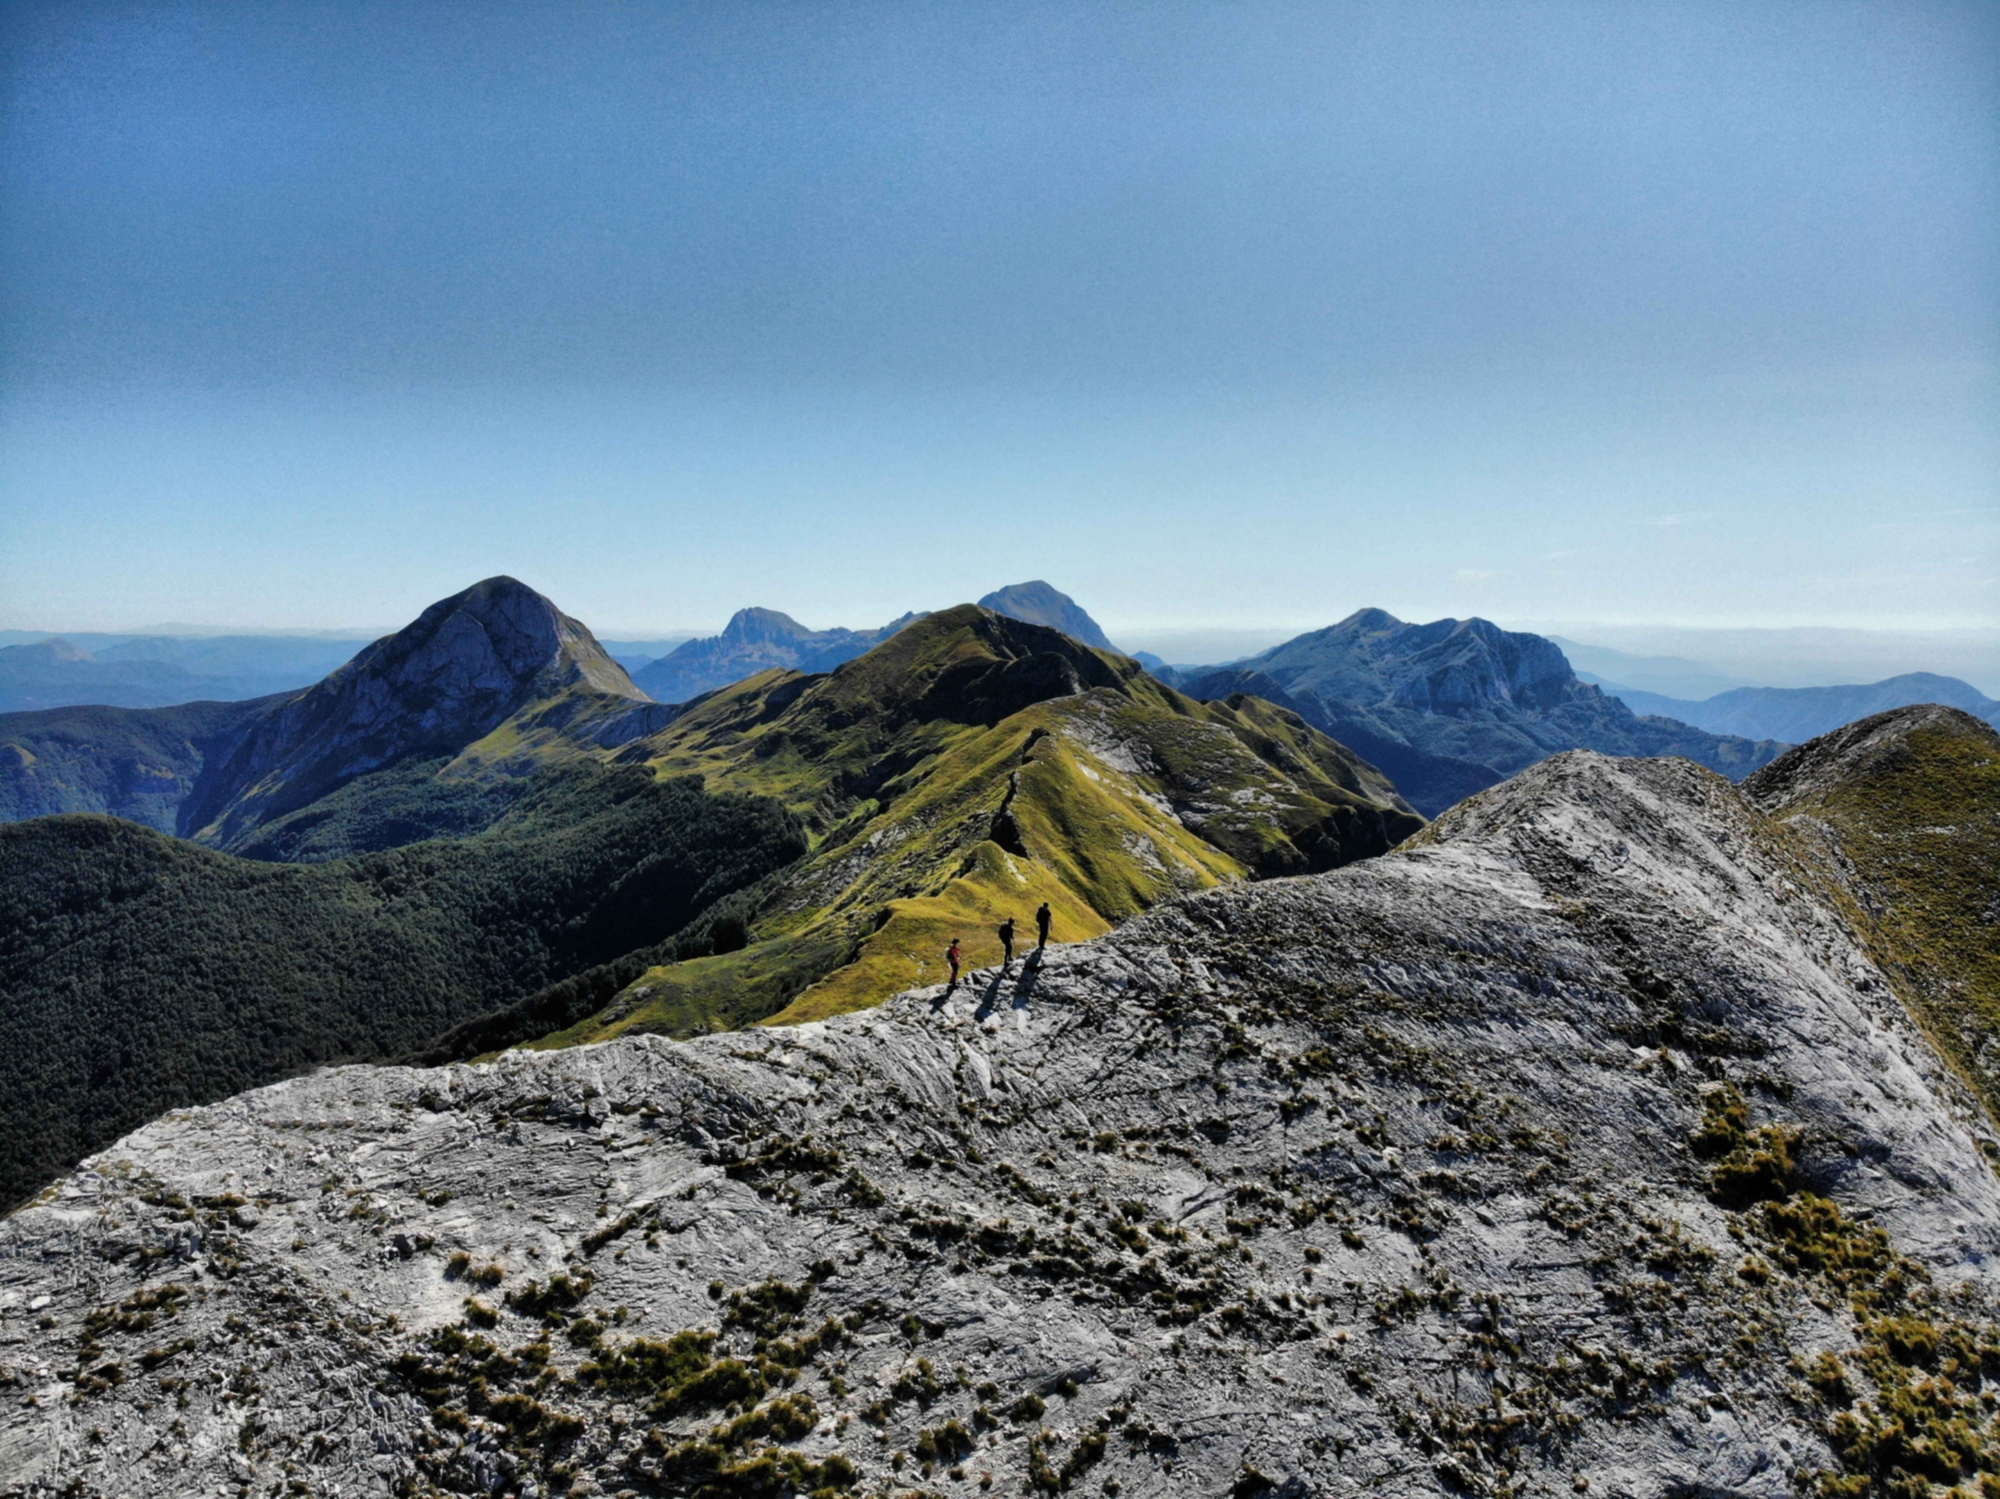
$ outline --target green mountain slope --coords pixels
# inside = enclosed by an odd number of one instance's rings
[[[641,769],[580,762],[552,771],[505,809],[483,835],[304,866],[247,861],[117,819],[68,815],[0,828],[0,1201],[11,1202],[54,1172],[162,1110],[206,1101],[323,1061],[393,1056],[466,1019],[673,934],[722,898],[798,858],[806,843],[797,820],[772,802],[706,793],[693,779],[660,779]]]
[[[685,1034],[718,1027],[815,1018],[876,1003],[903,988],[944,977],[943,950],[957,936],[970,966],[998,960],[997,924],[1010,915],[1030,934],[1036,905],[1051,905],[1055,941],[1081,940],[1172,895],[1233,881],[1325,869],[1385,850],[1423,825],[1381,774],[1286,710],[1249,698],[1200,705],[1151,679],[1134,662],[972,605],[933,614],[825,678],[773,671],[717,693],[623,754],[664,774],[701,774],[710,786],[773,796],[806,817],[817,831],[813,855],[781,879],[754,915],[743,949],[648,970],[599,1015],[538,1044],[565,1045],[635,1029]]]
[[[1943,1054],[1962,1070],[2000,1122],[2000,733],[1968,713],[1935,704],[1883,712],[1793,750],[1746,781],[1744,789],[1764,811],[1789,823],[1849,899],[1849,914],[1875,959]]]

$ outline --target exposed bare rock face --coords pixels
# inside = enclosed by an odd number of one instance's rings
[[[1920,1492],[1992,1471],[2000,1198],[1986,1118],[1937,1060],[1817,885],[1811,862],[1722,778],[1682,761],[1623,761],[1562,754],[1460,807],[1400,851],[1329,874],[1205,892],[1028,966],[820,1024],[675,1043],[651,1037],[436,1070],[341,1068],[162,1120],[132,1135],[0,1227],[0,1491],[33,1495],[753,1493],[1401,1494],[1790,1495],[1844,1471],[1854,1492]]]
[[[560,723],[609,710],[622,721],[648,700],[582,624],[560,612],[548,599],[510,577],[494,577],[433,605],[406,628],[369,646],[318,684],[273,706],[249,724],[225,757],[206,765],[179,817],[184,832],[219,846],[372,770],[424,753],[453,754],[525,709],[546,704],[542,717]]]

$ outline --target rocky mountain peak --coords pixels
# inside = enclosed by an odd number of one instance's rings
[[[1003,587],[977,600],[980,606],[1011,618],[1055,629],[1096,649],[1108,651],[1116,650],[1094,619],[1071,598],[1044,581],[1035,580]]]
[[[636,678],[637,684],[661,703],[684,703],[774,667],[814,674],[829,671],[864,653],[893,634],[915,616],[909,615],[880,629],[859,631],[843,628],[816,630],[777,610],[755,607],[737,610],[719,635],[687,641],[665,656],[642,668]]]
[[[511,577],[496,576],[430,606],[410,625],[366,649],[324,683],[372,678],[396,688],[418,688],[435,695],[435,711],[442,716],[478,711],[475,704],[485,698],[506,698],[519,702],[581,686],[637,700],[645,698],[584,625],[562,613],[549,599]]]
[[[1357,610],[1330,628],[1329,632],[1366,633],[1403,628],[1404,622],[1389,612],[1378,607],[1369,606]]]
[[[719,639],[735,644],[803,640],[817,633],[790,616],[780,611],[759,607],[740,609],[730,617]]]
[[[432,605],[403,630],[377,641],[315,686],[277,702],[249,724],[230,754],[206,767],[181,812],[181,830],[224,843],[244,829],[314,800],[354,777],[418,755],[455,755],[527,707],[570,699],[571,710],[593,704],[644,703],[648,700],[585,627],[534,590],[510,577],[494,577]]]
[[[1405,647],[1414,668],[1391,694],[1391,702],[1422,711],[1436,711],[1502,702],[1538,709],[1552,707],[1582,688],[1558,647],[1539,635],[1506,631],[1486,620],[1476,618],[1464,621],[1447,619],[1420,626],[1408,626]]]

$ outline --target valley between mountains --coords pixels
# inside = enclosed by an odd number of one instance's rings
[[[312,686],[243,702],[0,714],[0,1193],[0,1495],[320,1495],[1477,1494],[1992,1496],[2000,1478],[2000,734],[1950,706],[1899,706],[1788,750],[1640,716],[1575,677],[1554,645],[1472,620],[1414,627],[1372,610],[1218,674],[1142,667],[1045,583],[860,632],[815,632],[760,610],[630,676],[583,625],[510,578],[444,600]],[[994,927],[1011,916],[1025,933],[1004,968]],[[957,937],[970,971],[947,988],[942,949]],[[686,700],[649,697],[671,661]],[[1027,952],[1042,902],[1054,944]]]

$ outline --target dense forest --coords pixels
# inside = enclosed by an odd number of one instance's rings
[[[489,832],[308,865],[271,864],[222,854],[127,821],[80,813],[0,827],[0,1203],[13,1203],[80,1158],[163,1111],[224,1096],[327,1061],[398,1056],[466,1021],[673,938],[730,893],[749,887],[804,852],[805,835],[793,815],[764,798],[707,794],[698,777],[659,781],[642,769],[583,762],[538,777]]]

